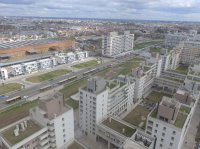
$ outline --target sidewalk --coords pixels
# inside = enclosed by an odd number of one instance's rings
[[[189,127],[185,138],[183,142],[182,147],[181,149],[196,149],[197,146],[196,145],[195,137],[197,132],[197,127],[199,124],[200,120],[199,116],[200,118],[200,103],[199,101],[194,112],[194,115],[193,116]]]

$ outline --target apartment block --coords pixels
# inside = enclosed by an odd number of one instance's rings
[[[8,79],[8,73],[6,69],[5,68],[1,68],[0,66],[0,81],[2,79],[3,80]]]
[[[64,149],[71,144],[74,140],[74,126],[73,109],[65,105],[64,95],[58,92],[54,92],[50,94],[39,99],[39,106],[34,108],[30,109],[30,116],[15,123],[10,125],[0,133],[0,145],[6,148],[11,149],[38,149],[38,148],[42,149],[55,148],[60,149]]]
[[[100,121],[107,116],[107,105],[108,93],[108,89],[104,80],[104,78],[99,77],[95,76],[87,80],[87,85],[83,87],[79,88],[79,97],[80,95],[79,102],[79,106],[80,126],[82,130],[83,133],[87,136],[95,140],[96,140],[96,124]]]
[[[165,95],[162,99],[162,100],[155,109],[150,112],[147,119],[147,123],[145,131],[148,134],[155,137],[156,138],[156,142],[155,149],[181,149],[182,144],[187,132],[189,126],[191,121],[192,116],[194,112],[195,107],[196,107],[199,96],[199,93],[193,93],[192,99],[195,101],[191,104],[189,105],[184,103],[183,99],[181,99],[180,95],[180,91],[178,91],[174,98],[165,97]],[[181,96],[187,97],[187,93],[183,95],[181,92]]]
[[[130,31],[126,31],[125,30],[124,35],[118,35],[118,33],[116,32],[111,32],[107,35],[109,36],[104,36],[102,39],[102,55],[107,57],[111,57],[114,56],[119,55],[125,52],[131,51],[133,50],[134,42],[134,34],[130,34]]]

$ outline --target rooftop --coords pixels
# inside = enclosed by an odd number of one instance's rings
[[[183,80],[175,79],[173,78],[162,76],[161,77],[161,78],[170,80],[182,83],[185,81]]]
[[[52,93],[44,96],[40,98],[42,100],[46,102],[48,102],[57,98],[61,96],[62,96],[62,94],[58,92],[54,93]]]
[[[111,82],[109,86],[109,82],[106,82],[106,85],[111,89],[112,89],[117,86],[116,84],[112,83]]]
[[[9,128],[2,132],[2,137],[6,139],[11,146],[12,146],[28,137],[40,130],[42,127],[40,125],[35,122],[31,120],[28,120],[27,123],[27,127],[25,127],[25,130],[23,130],[19,129],[19,136],[15,136],[14,133],[15,128],[16,130],[16,126],[14,126],[10,128]],[[19,125],[18,123],[19,127],[20,129],[21,127],[20,123]]]
[[[129,139],[123,147],[123,149],[147,149],[147,147],[143,146],[138,143],[137,143],[134,141],[130,139],[130,141]]]
[[[174,126],[181,128],[182,128],[184,124],[187,117],[187,115],[185,115],[178,113],[178,114],[175,121]]]
[[[113,119],[112,118],[110,123],[109,121],[109,118],[106,119],[106,120],[102,122],[102,124],[110,128],[111,129],[112,129],[117,132],[127,137],[131,137],[135,132],[135,129],[129,127]],[[123,134],[122,129],[125,129],[125,131]]]

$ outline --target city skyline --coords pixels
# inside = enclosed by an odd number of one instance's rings
[[[199,0],[190,0],[186,2],[183,0],[170,1],[158,0],[143,0],[142,2],[138,0],[121,0],[115,1],[111,0],[107,1],[104,0],[100,1],[88,0],[83,2],[79,0],[72,1],[60,0],[56,1],[56,2],[52,0],[48,1],[44,0],[45,1],[31,0],[20,0],[16,1],[12,0],[0,0],[0,14],[3,16],[27,16],[50,17],[58,17],[81,18],[86,18],[109,19],[117,19],[150,20],[157,20],[180,21],[198,21],[200,16],[198,14],[200,9],[198,9],[200,2]]]

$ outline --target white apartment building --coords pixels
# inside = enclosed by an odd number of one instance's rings
[[[8,73],[6,69],[5,68],[1,68],[0,66],[0,80],[3,79],[5,80],[8,79]]]
[[[18,65],[14,65],[10,66],[11,74],[14,76],[20,75],[24,73],[23,66],[19,64]]]
[[[25,73],[31,73],[35,71],[38,71],[38,65],[37,61],[32,61],[34,62],[30,62],[22,64],[23,66],[22,65],[24,72]]]
[[[79,106],[80,126],[84,134],[93,139],[96,140],[96,124],[104,118],[107,117],[107,106],[108,92],[108,88],[107,88],[105,83],[104,78],[99,77],[95,76],[87,80],[87,85],[83,87],[79,88],[79,97],[80,95],[79,102]]]
[[[41,59],[43,60],[38,60],[38,65],[39,69],[42,69],[40,70],[44,69],[49,68],[53,66],[52,61],[51,59]]]
[[[118,78],[110,81],[106,82],[106,86],[108,87],[108,97],[107,102],[108,108],[107,108],[109,116],[110,115],[116,117],[122,113],[126,110],[130,108],[133,104],[134,95],[135,83],[132,79],[131,81],[131,77],[127,76],[119,75]]]
[[[71,62],[76,60],[76,54],[75,54],[71,52],[72,53],[67,53],[67,62]]]
[[[157,107],[151,112],[149,114],[147,119],[147,123],[145,131],[148,134],[155,137],[156,139],[156,144],[155,149],[181,149],[182,144],[187,132],[188,128],[190,124],[193,113],[198,101],[199,95],[199,93],[193,93],[192,95],[187,92],[183,90],[178,90],[174,98],[164,97]],[[192,99],[196,100],[194,101],[196,102],[191,102]],[[183,103],[183,102],[187,101],[187,104]],[[186,111],[182,109],[187,109]]]
[[[84,52],[78,52],[76,53],[77,57],[77,60],[81,60],[87,58],[89,54],[90,53],[86,51]]]
[[[125,30],[124,35],[118,35],[118,33],[116,32],[111,32],[107,35],[109,36],[104,36],[102,39],[102,55],[107,57],[111,57],[114,56],[119,55],[125,52],[131,51],[133,50],[134,42],[134,34],[130,34],[130,31],[126,31]]]
[[[50,94],[39,99],[39,106],[34,108],[30,109],[30,116],[23,119],[6,127],[0,134],[0,145],[7,149],[35,149],[39,148],[46,149],[52,148],[59,149],[66,149],[74,140],[74,126],[73,109],[65,105],[64,95],[58,92],[53,92],[55,93]]]
[[[58,56],[57,60],[58,64],[62,65],[60,64],[66,64],[67,62],[67,57],[65,56]]]
[[[159,77],[161,75],[161,71],[162,59],[159,59],[159,54],[157,53],[152,53],[150,58],[144,63],[140,64],[140,67],[132,69],[130,75],[135,82],[134,99],[135,101],[141,98],[142,98],[143,94],[147,92],[153,86],[154,78]]]

